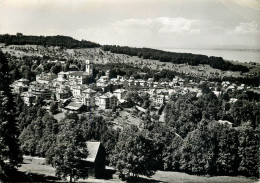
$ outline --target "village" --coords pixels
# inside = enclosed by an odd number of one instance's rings
[[[93,112],[97,111],[102,112],[106,111],[108,112],[115,111],[116,107],[125,108],[133,107],[138,111],[145,113],[148,106],[139,102],[135,103],[135,105],[129,105],[129,100],[133,91],[140,96],[145,96],[145,98],[153,108],[157,110],[168,102],[172,96],[184,95],[188,93],[196,93],[197,98],[202,95],[202,89],[198,86],[208,81],[205,79],[197,83],[191,80],[184,79],[177,76],[170,82],[155,82],[153,78],[143,79],[135,79],[131,77],[127,79],[126,77],[117,75],[117,78],[109,78],[109,70],[106,71],[104,76],[96,77],[96,83],[86,84],[86,79],[90,81],[93,76],[93,70],[95,65],[89,60],[85,60],[85,71],[71,71],[65,72],[61,71],[57,75],[53,73],[42,73],[36,76],[36,80],[29,83],[29,80],[23,78],[15,81],[11,86],[13,94],[20,95],[26,105],[30,106],[35,104],[36,99],[41,98],[44,100],[45,104],[42,108],[48,111],[54,106],[55,110],[51,109],[53,113],[57,114],[66,112],[71,113],[76,113]],[[209,82],[210,88],[217,97],[221,95],[224,91],[231,90],[230,91],[251,89],[244,84],[238,86],[235,84],[227,81],[220,84],[216,82]],[[238,99],[232,98],[229,102],[233,103]]]

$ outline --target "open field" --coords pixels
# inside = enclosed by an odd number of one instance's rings
[[[237,77],[242,76],[240,72],[221,71],[221,70],[212,68],[208,65],[203,65],[193,66],[185,64],[175,64],[168,62],[167,63],[156,60],[147,59],[143,59],[136,56],[130,56],[122,54],[111,53],[110,51],[104,51],[100,48],[86,48],[82,49],[67,49],[62,51],[61,55],[67,55],[68,58],[82,60],[87,59],[91,59],[94,63],[98,64],[115,63],[125,63],[133,65],[138,67],[142,67],[146,66],[151,69],[159,69],[157,70],[167,69],[182,73],[188,74],[194,76],[205,76],[209,77],[215,75],[222,76],[220,77],[228,76],[232,76]],[[5,48],[2,48],[3,52],[8,52],[19,57],[21,57],[25,55],[30,56],[34,55],[39,56],[44,52],[44,48],[39,46],[39,51],[29,51],[25,52],[13,49],[10,49],[10,47],[23,47],[20,45],[12,45]],[[260,72],[260,64],[254,65],[247,63],[241,63],[230,61],[235,64],[245,65],[251,68],[249,73]],[[45,49],[45,54],[50,54],[47,52],[53,49]],[[23,45],[26,47],[30,47],[30,45]],[[35,46],[36,45],[31,45],[34,49]],[[56,52],[60,52],[57,49]]]
[[[138,182],[154,182],[177,183],[255,183],[260,182],[260,180],[253,179],[242,177],[220,176],[209,177],[203,176],[190,175],[185,173],[165,171],[158,171],[150,178],[144,176],[140,176],[140,178]],[[47,177],[52,177],[52,181],[54,180],[57,182],[61,182],[61,180],[56,180],[54,179],[55,173],[55,168],[45,164],[45,162],[43,158],[32,157],[28,156],[24,156],[24,162],[20,168],[18,170],[27,174],[34,174],[41,175]],[[102,179],[93,179],[91,178],[83,180],[83,179],[78,180],[77,182],[96,182],[101,183],[105,182],[110,183],[115,183],[124,182],[117,178],[119,177],[115,175],[113,179],[106,180]]]
[[[152,179],[159,180],[163,182],[174,183],[254,183],[259,182],[259,181],[243,177],[239,177],[223,176],[218,176],[210,177],[202,176],[190,175],[185,173],[175,172],[161,171],[157,171],[155,175],[152,176]]]

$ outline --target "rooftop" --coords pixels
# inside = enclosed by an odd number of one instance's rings
[[[84,105],[82,103],[72,102],[70,102],[65,108],[65,109],[74,110],[78,110]]]
[[[100,146],[100,142],[97,142],[90,141],[86,142],[88,153],[88,157],[86,159],[87,161],[94,162],[98,153],[99,148]]]

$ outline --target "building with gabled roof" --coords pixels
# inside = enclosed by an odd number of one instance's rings
[[[87,142],[86,142],[88,154],[87,158],[85,159],[84,160],[86,164],[86,166],[88,170],[88,176],[96,178],[104,178],[105,174],[105,150],[103,146],[100,142],[93,141],[89,141]]]

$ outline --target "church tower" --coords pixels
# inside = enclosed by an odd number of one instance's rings
[[[86,60],[86,73],[91,76],[93,75],[93,64],[90,60]]]

